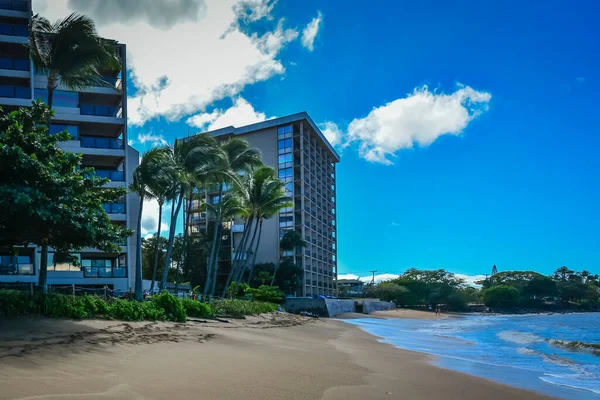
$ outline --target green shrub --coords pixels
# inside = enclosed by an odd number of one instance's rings
[[[111,317],[117,319],[128,321],[155,320],[163,320],[167,319],[165,310],[159,308],[152,302],[141,302],[118,299],[113,299],[110,304],[109,308]]]
[[[483,291],[483,300],[485,305],[492,307],[512,307],[518,305],[519,301],[519,291],[515,287],[506,285],[497,285]]]
[[[228,288],[227,291],[228,296],[234,298],[243,298],[247,292],[250,288],[248,284],[244,283],[242,283],[232,282]]]
[[[156,307],[164,310],[167,319],[171,321],[180,322],[185,322],[187,317],[185,309],[180,299],[170,293],[166,291],[163,291],[152,297],[152,301]]]
[[[181,301],[187,315],[187,316],[199,318],[205,318],[212,317],[214,313],[210,305],[201,302],[197,300],[187,299],[182,299]]]
[[[284,294],[278,287],[262,285],[257,289],[248,288],[245,292],[250,295],[252,300],[262,302],[277,303],[281,303],[285,298]]]
[[[10,290],[0,289],[0,316],[15,316],[39,313],[39,307],[32,297],[25,292],[14,290]]]
[[[278,308],[277,304],[263,302],[243,300],[213,300],[211,305],[216,315],[236,317],[242,317],[248,315],[256,315],[276,311]]]

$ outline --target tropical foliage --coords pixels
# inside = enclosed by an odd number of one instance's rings
[[[178,141],[172,146],[157,147],[145,154],[134,174],[134,185],[130,188],[140,195],[140,206],[146,199],[158,199],[160,214],[164,204],[170,207],[170,227],[168,237],[145,244],[139,264],[150,265],[150,250],[154,245],[153,280],[159,270],[157,264],[162,263],[162,278],[159,287],[164,288],[172,270],[178,271],[176,279],[186,279],[195,286],[200,286],[202,293],[207,296],[220,295],[224,297],[230,284],[243,282],[252,283],[255,277],[255,267],[262,235],[263,222],[276,215],[280,209],[292,206],[291,199],[285,195],[284,184],[278,179],[275,169],[262,165],[259,152],[244,141],[236,138],[218,142],[209,134],[201,134]],[[289,258],[282,260],[268,277],[261,271],[262,284],[274,285],[279,266],[284,264],[285,286],[291,289],[297,285],[289,275]],[[180,255],[175,257],[174,250],[177,221],[184,207],[186,208]],[[303,244],[301,239],[289,234],[282,242],[280,254]],[[244,223],[243,233],[235,237],[236,241],[232,249],[230,226],[236,221]],[[202,229],[197,229],[197,220],[192,224],[192,211],[206,213],[205,224]]]
[[[58,143],[72,138],[66,131],[50,136],[45,122],[52,116],[47,106],[37,101],[31,108],[23,108],[0,117],[0,215],[0,247],[12,249],[16,246],[35,244],[41,247],[39,285],[42,291],[46,292],[47,263],[49,246],[65,257],[85,247],[97,248],[110,253],[120,253],[120,247],[116,245],[130,235],[131,231],[112,223],[103,207],[103,203],[115,202],[126,193],[121,189],[108,189],[103,187],[108,180],[97,177],[91,168],[81,168],[81,155],[65,152]]]

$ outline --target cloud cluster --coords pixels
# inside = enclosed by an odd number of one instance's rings
[[[322,123],[319,127],[323,134],[332,146],[336,146],[341,143],[343,133],[336,123],[329,121]]]
[[[188,118],[187,123],[192,126],[199,128],[203,131],[208,131],[229,126],[235,126],[237,127],[264,121],[273,117],[267,118],[266,114],[256,111],[252,105],[248,101],[241,97],[236,97],[231,107],[225,110],[220,109],[216,109],[209,113],[204,113],[198,114],[192,117]]]
[[[323,22],[323,15],[319,10],[317,16],[310,21],[303,31],[301,41],[302,39],[302,45],[310,51],[314,51],[314,42],[318,34]]]
[[[347,135],[348,142],[359,142],[359,154],[368,161],[391,164],[390,157],[394,155],[398,150],[412,148],[416,143],[420,146],[428,146],[441,136],[446,134],[457,135],[461,133],[470,122],[486,110],[491,99],[491,93],[474,90],[468,86],[460,86],[455,92],[448,94],[432,91],[426,86],[415,88],[413,92],[404,97],[373,109],[366,117],[354,119],[348,126]]]
[[[158,227],[158,220],[159,206],[156,200],[145,200],[142,215],[142,219],[141,232],[142,236],[146,236],[150,234],[156,234]],[[169,226],[165,221],[165,216],[169,215],[170,207],[169,205],[164,205],[162,212],[161,231],[161,235],[168,232]]]
[[[149,143],[154,147],[168,144],[167,140],[161,135],[152,133],[140,133],[138,136],[137,140],[142,144],[147,143]]]
[[[129,124],[141,126],[152,119],[163,117],[169,120],[175,120],[203,111],[212,103],[227,97],[235,97],[247,86],[284,73],[285,69],[279,57],[281,50],[300,35],[296,29],[285,26],[285,21],[281,20],[270,29],[262,30],[259,36],[244,24],[271,20],[276,0],[182,0],[110,1],[119,4],[118,8],[125,16],[110,16],[106,13],[120,14],[101,1],[65,0],[52,0],[52,7],[45,7],[44,15],[53,20],[61,18],[73,11],[84,11],[96,21],[101,35],[127,44],[130,76],[138,90],[128,99]],[[44,6],[44,0],[34,0],[34,11]],[[169,8],[161,17],[154,15],[163,7]],[[130,8],[139,7],[139,12],[133,13]],[[161,6],[151,7],[147,5],[155,2]],[[189,15],[185,16],[180,15],[185,9]]]
[[[206,9],[206,5],[204,0],[137,0],[133,1],[113,0],[68,0],[68,7],[74,11],[81,13],[93,15],[98,24],[121,23],[127,24],[142,21],[146,21],[152,26],[161,29],[168,29],[174,26],[176,23],[188,21],[196,21],[204,16]]]

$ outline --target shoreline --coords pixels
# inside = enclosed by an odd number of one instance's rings
[[[377,338],[357,327],[341,321],[305,318],[285,313],[273,313],[243,320],[190,322],[184,324],[110,321],[76,321],[41,318],[24,318],[0,321],[4,329],[0,331],[0,387],[0,399],[106,399],[262,399],[266,398],[291,399],[359,400],[401,398],[425,400],[439,398],[460,400],[485,398],[492,400],[517,399],[551,399],[544,395],[432,365],[427,354],[402,349],[380,342]]]

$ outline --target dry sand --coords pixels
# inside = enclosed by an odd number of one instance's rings
[[[430,365],[426,355],[402,350],[380,343],[372,336],[351,325],[331,320],[314,320],[281,313],[275,313],[247,319],[227,322],[195,320],[186,324],[106,321],[73,321],[38,318],[0,319],[0,399],[311,399],[543,399],[543,396]]]

